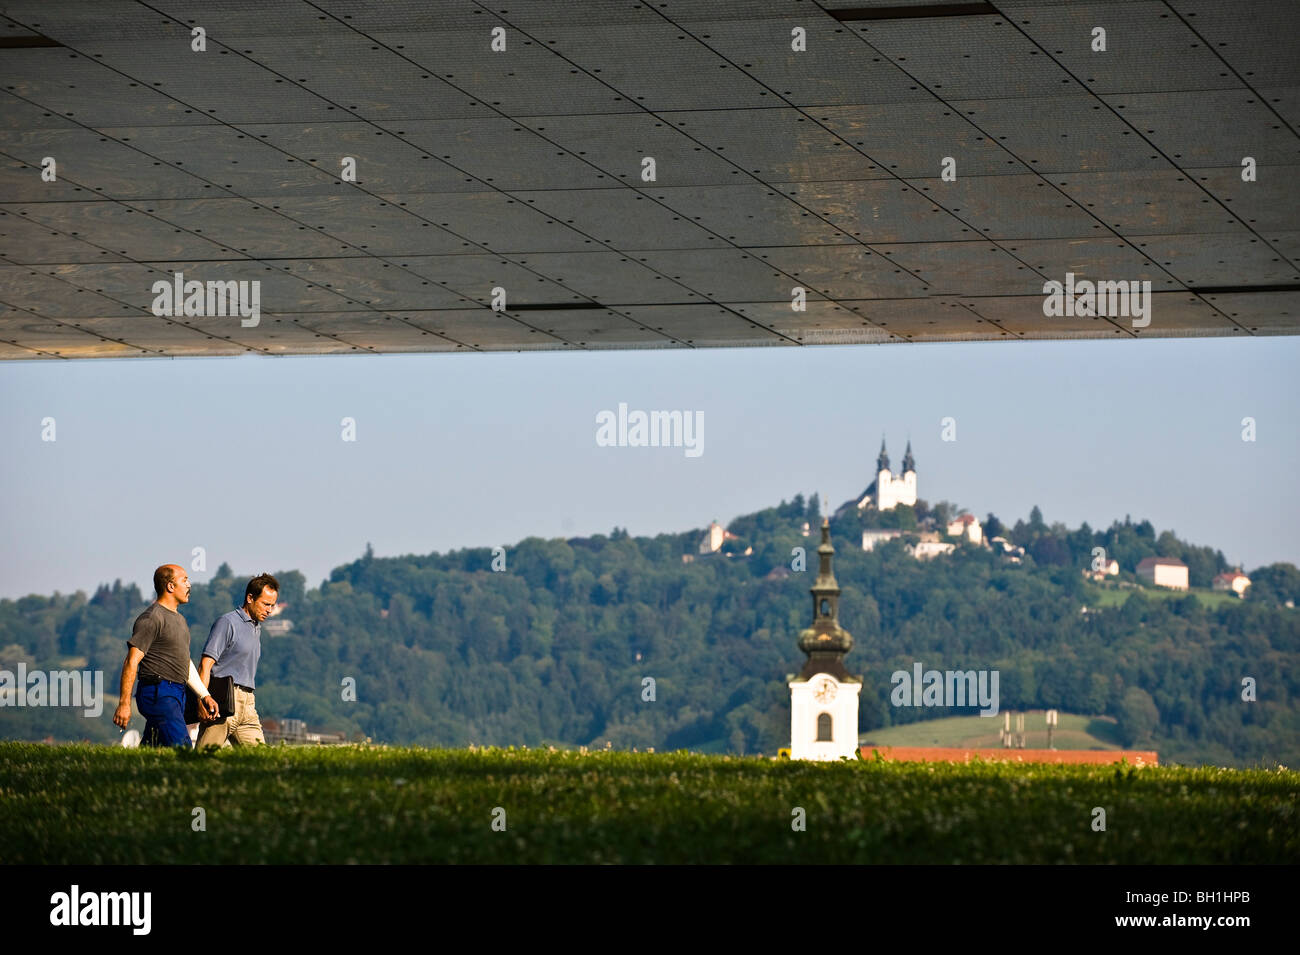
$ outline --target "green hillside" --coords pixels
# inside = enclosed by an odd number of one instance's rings
[[[817,538],[801,532],[820,523],[820,502],[796,499],[734,520],[722,554],[698,554],[703,529],[634,539],[624,531],[569,540],[528,538],[506,549],[504,567],[488,548],[386,558],[367,553],[311,589],[298,571],[278,572],[288,634],[264,636],[257,697],[262,716],[303,718],[312,728],[391,744],[577,746],[772,754],[789,743],[789,677],[802,663],[796,636],[810,621]],[[855,513],[831,522],[842,623],[856,641],[846,663],[863,678],[860,733],[974,714],[975,710],[891,706],[890,673],[914,667],[998,670],[1001,709],[1095,714],[1111,718],[1119,745],[1158,750],[1162,762],[1245,766],[1300,763],[1300,614],[1285,604],[1300,597],[1300,571],[1286,563],[1256,569],[1247,600],[1147,590],[1126,569],[1112,591],[1081,576],[1099,547],[1127,568],[1156,553],[1185,560],[1193,587],[1204,588],[1227,563],[1221,553],[1127,519],[1104,530],[1048,524],[1036,509],[1010,527],[988,514],[984,523],[1026,550],[1021,564],[971,544],[929,561],[913,560],[899,539],[865,553],[859,545],[865,521]],[[133,620],[148,604],[137,588],[116,584],[85,593],[0,600],[0,670],[84,665],[102,671],[113,694]],[[0,707],[0,738],[116,741],[111,703],[93,720],[68,709]],[[212,621],[241,602],[246,578],[224,565],[183,606],[196,659]],[[943,520],[951,505],[919,503],[870,518],[905,529]],[[1113,607],[1106,602],[1119,582],[1134,584]],[[1242,700],[1244,678],[1254,682],[1256,700]],[[346,681],[355,681],[355,700],[340,693]]]
[[[909,747],[926,747],[997,748],[1001,746],[999,731],[1003,724],[1002,715],[994,717],[952,717],[877,729],[859,735],[860,743],[867,745]],[[1059,750],[1121,750],[1115,719],[1107,717],[1094,717],[1058,712],[1058,723],[1053,733],[1052,746]],[[1047,748],[1047,734],[1044,711],[1033,711],[1025,714],[1025,748]]]
[[[1138,587],[1134,585],[1124,588],[1111,584],[1099,585],[1095,583],[1092,589],[1091,606],[1104,608],[1121,606],[1136,589],[1140,589],[1145,596],[1151,599],[1182,599],[1189,594],[1195,596],[1199,602],[1210,608],[1217,609],[1224,606],[1235,606],[1243,600],[1234,593],[1213,590],[1209,588],[1189,588],[1186,592],[1160,587]]]

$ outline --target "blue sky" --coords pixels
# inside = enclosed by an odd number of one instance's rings
[[[312,586],[372,543],[378,557],[512,543],[524,538],[608,533],[617,524],[635,535],[687,530],[819,491],[836,506],[868,485],[883,432],[895,466],[912,438],[920,495],[1013,522],[1039,504],[1047,521],[1104,526],[1128,514],[1212,547],[1249,569],[1278,560],[1300,563],[1300,507],[1295,490],[1300,461],[1300,338],[1272,338],[988,343],[564,353],[17,362],[0,363],[0,502],[5,544],[0,559],[0,597],[86,590],[119,577],[148,591],[153,568],[164,561],[190,565],[193,547],[206,548],[207,570],[190,575],[203,582],[225,561],[239,574],[300,568]],[[631,409],[703,411],[704,453],[690,458],[682,448],[597,447],[596,414],[622,402]],[[343,417],[356,419],[356,442],[341,440]],[[941,420],[956,418],[956,441],[941,440]],[[1256,420],[1257,440],[1242,441],[1242,418]],[[40,440],[45,417],[55,418],[56,441]]]

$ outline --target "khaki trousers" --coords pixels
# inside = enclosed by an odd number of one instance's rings
[[[201,723],[196,748],[201,749],[207,746],[251,745],[264,744],[265,740],[259,717],[255,707],[255,695],[236,686],[234,690],[234,713],[220,722],[208,724]]]

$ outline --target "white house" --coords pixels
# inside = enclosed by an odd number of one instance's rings
[[[1024,548],[1012,544],[1005,538],[1001,536],[996,536],[990,539],[990,546],[994,549],[1000,549],[1005,557],[1012,563],[1020,563],[1025,553]]]
[[[715,520],[711,522],[699,546],[699,554],[706,554],[716,553],[720,551],[726,539],[738,539],[738,536],[727,531]]]
[[[1119,562],[1115,559],[1111,559],[1104,563],[1100,569],[1094,569],[1090,566],[1082,571],[1083,575],[1097,581],[1103,580],[1107,576],[1116,576],[1119,572]]]
[[[903,531],[896,529],[869,529],[863,531],[862,546],[864,551],[872,551],[877,544],[897,538],[902,535]]]
[[[1183,562],[1175,558],[1163,557],[1147,557],[1138,563],[1136,570],[1138,576],[1156,586],[1161,586],[1181,590],[1188,590],[1188,566]]]
[[[949,536],[962,537],[974,544],[983,544],[982,528],[977,518],[969,514],[963,514],[948,523],[946,531]]]
[[[918,559],[928,559],[943,554],[952,553],[955,549],[955,545],[950,542],[925,539],[927,535],[922,535],[922,539],[915,543],[910,550],[913,556]]]
[[[1213,589],[1220,591],[1233,591],[1240,597],[1244,597],[1245,592],[1251,585],[1250,578],[1238,570],[1218,574],[1213,580]]]

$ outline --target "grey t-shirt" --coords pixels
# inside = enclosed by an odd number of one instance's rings
[[[182,683],[188,680],[190,663],[190,635],[187,623],[182,615],[155,602],[136,618],[128,644],[145,652],[139,667],[140,674]]]

